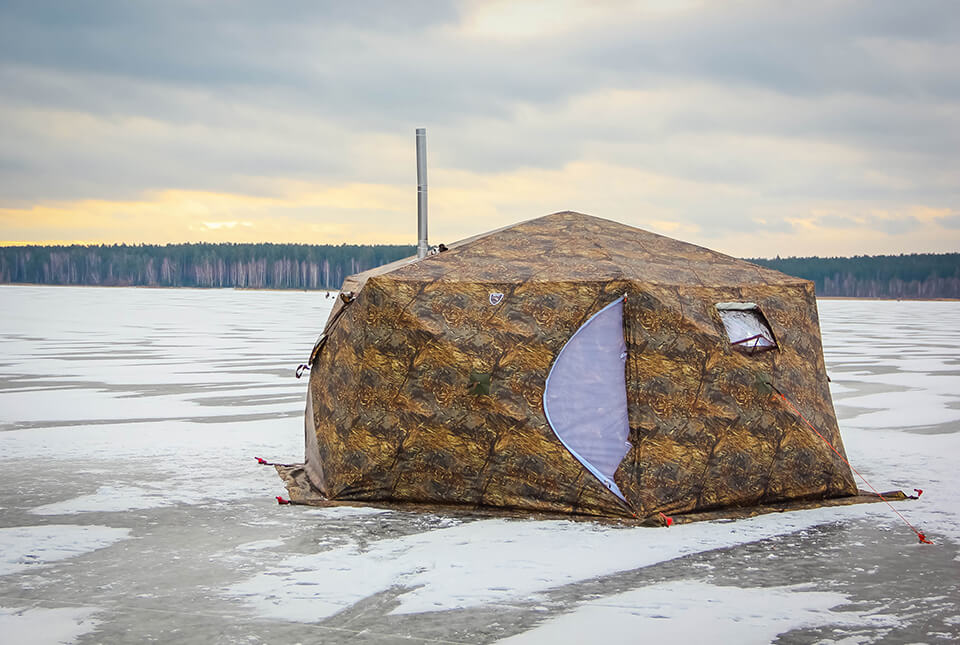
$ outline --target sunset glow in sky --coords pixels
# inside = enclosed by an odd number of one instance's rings
[[[960,251],[960,6],[954,2],[577,2],[212,2],[26,1],[0,4],[0,244],[185,242],[416,243],[415,127],[428,128],[431,242],[446,242],[560,210],[584,211],[743,257]]]

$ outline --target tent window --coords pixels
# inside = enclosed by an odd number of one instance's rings
[[[777,345],[770,327],[758,306],[753,303],[718,303],[716,306],[729,340],[734,347],[740,351],[749,354],[776,349]]]

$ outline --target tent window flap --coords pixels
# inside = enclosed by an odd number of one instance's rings
[[[614,473],[631,446],[627,441],[629,430],[625,376],[626,347],[623,334],[623,297],[600,310],[578,329],[560,351],[547,377],[544,394],[544,410],[549,424],[560,441],[603,484],[622,500],[624,496],[613,480]]]
[[[737,349],[751,354],[756,352],[776,349],[777,345],[768,323],[757,305],[753,303],[718,303],[716,307],[729,340]]]

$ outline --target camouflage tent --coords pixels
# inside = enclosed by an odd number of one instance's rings
[[[311,492],[299,491],[297,501],[336,500],[458,505],[610,516],[643,517],[857,495],[850,467],[772,392],[782,391],[839,452],[843,451],[824,366],[813,283],[692,245],[607,220],[563,211],[465,240],[423,260],[408,259],[346,278],[342,294],[312,355],[306,421],[306,461],[300,472]]]

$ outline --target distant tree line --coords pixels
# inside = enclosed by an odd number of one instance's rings
[[[415,254],[413,245],[346,245],[265,244],[198,244],[160,245],[38,246],[0,247],[0,283],[29,283],[59,285],[148,286],[179,287],[224,287],[294,289],[338,289],[347,275],[373,268]]]
[[[320,289],[338,289],[346,276],[413,255],[414,245],[200,244],[161,245],[37,246],[0,247],[0,283],[26,283],[68,285],[90,285]],[[960,253],[840,257],[839,258],[799,257],[748,260],[755,263],[815,282],[818,296],[889,298],[960,298]]]
[[[960,253],[873,256],[857,256],[846,258],[795,257],[768,259],[749,259],[749,261],[795,276],[814,281],[817,295],[839,297],[887,298],[960,298]]]

